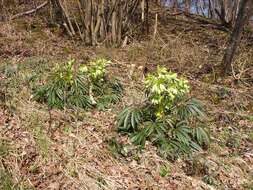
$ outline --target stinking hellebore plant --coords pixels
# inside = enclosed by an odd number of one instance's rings
[[[148,98],[150,101],[155,107],[156,114],[157,118],[160,118],[164,116],[165,112],[170,110],[175,104],[178,100],[182,99],[189,91],[190,87],[187,80],[180,78],[178,78],[176,73],[169,72],[165,69],[167,68],[159,67],[158,66],[156,74],[149,74],[146,78],[144,83],[147,91]]]
[[[144,85],[147,99],[140,105],[132,105],[124,109],[118,116],[118,131],[126,134],[130,134],[132,142],[137,145],[144,147],[146,141],[149,141],[158,147],[159,153],[165,157],[174,159],[180,155],[185,154],[189,154],[194,150],[199,150],[203,147],[206,147],[209,143],[209,136],[204,128],[203,129],[205,115],[203,107],[200,101],[199,101],[194,98],[189,98],[190,86],[187,80],[178,77],[176,73],[168,71],[163,67],[157,67],[156,72],[150,74],[145,78]]]
[[[111,103],[114,103],[120,100],[123,90],[121,84],[116,80],[113,81],[106,76],[106,66],[111,62],[107,60],[101,58],[92,61],[85,65],[75,65],[75,60],[71,60],[64,64],[57,64],[50,74],[47,78],[46,83],[40,86],[35,92],[35,99],[41,102],[46,102],[50,108],[57,108],[62,109],[65,107],[74,107],[87,108],[96,106],[102,102],[104,108]],[[98,91],[101,93],[96,93]]]

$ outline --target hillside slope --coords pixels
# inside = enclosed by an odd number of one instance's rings
[[[132,40],[130,44],[123,48],[86,47],[80,42],[69,39],[58,28],[50,27],[39,17],[31,17],[23,18],[10,22],[1,23],[0,34],[0,128],[0,188],[5,189],[145,189],[253,189],[253,183],[253,117],[253,81],[252,74],[253,47],[243,42],[236,58],[234,77],[219,78],[219,67],[228,34],[211,24],[202,24],[195,20],[181,15],[173,16],[168,15],[158,23],[158,32],[154,40]],[[207,124],[210,130],[212,138],[212,143],[207,151],[199,152],[188,158],[181,158],[173,162],[164,159],[157,155],[156,150],[151,144],[147,144],[144,150],[139,151],[132,145],[127,137],[118,135],[116,131],[116,117],[123,106],[142,100],[142,67],[147,66],[148,72],[152,72],[159,65],[163,65],[187,78],[192,86],[191,95],[202,100],[208,112],[209,120]],[[46,76],[54,65],[73,58],[79,63],[85,63],[89,60],[97,57],[105,57],[113,62],[108,69],[109,74],[118,78],[124,86],[125,90],[123,101],[106,110],[93,109],[88,111],[54,110],[49,115],[47,106],[36,102],[32,99],[32,90],[30,84],[33,78]],[[110,151],[109,141],[113,138],[126,145],[128,152],[126,156]],[[169,174],[165,177],[161,177],[160,172],[165,165]]]

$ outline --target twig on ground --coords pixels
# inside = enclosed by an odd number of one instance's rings
[[[49,2],[50,1],[46,1],[44,2],[40,5],[36,7],[36,8],[25,12],[19,13],[11,17],[10,20],[13,20],[20,17],[24,16],[29,15],[36,12],[46,6]]]

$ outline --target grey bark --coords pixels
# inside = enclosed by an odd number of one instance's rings
[[[232,62],[237,48],[239,44],[240,40],[241,33],[244,26],[244,25],[249,18],[252,7],[252,2],[249,2],[252,0],[241,0],[239,7],[238,14],[236,19],[234,28],[230,37],[227,48],[226,48],[222,63],[222,67],[223,75],[225,75],[232,70]],[[247,5],[249,9],[247,13]]]

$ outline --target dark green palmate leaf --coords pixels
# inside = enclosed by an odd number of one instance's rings
[[[67,105],[69,105],[69,107],[78,107],[86,109],[84,108],[90,108],[92,107],[92,103],[89,97],[90,96],[82,95],[74,94],[76,95],[71,95],[67,100]]]
[[[169,159],[174,160],[180,156],[182,155],[186,155],[191,153],[191,149],[190,146],[181,142],[176,139],[164,138],[160,138],[158,142],[157,140],[157,145],[159,149],[158,149],[160,154],[164,157]]]
[[[84,78],[82,78],[82,76],[77,75],[75,81],[74,79],[72,85],[68,87],[65,91],[66,95],[66,99],[65,102],[68,107],[75,107],[86,108],[90,108],[92,107],[92,103],[89,96],[88,95],[88,88],[85,84],[84,82]]]
[[[178,142],[182,142],[181,143],[186,145],[189,146],[191,140],[190,133],[191,131],[189,127],[187,127],[186,123],[182,121],[178,123],[177,124],[173,130],[172,131],[172,136],[174,140],[175,138]]]
[[[115,81],[110,84],[112,90],[114,94],[121,94],[122,95],[124,90],[122,85],[116,78]]]
[[[119,131],[124,132],[133,132],[137,130],[138,130],[138,126],[142,121],[143,113],[141,109],[134,107],[127,107],[119,114],[118,119],[118,127]]]
[[[104,95],[98,99],[97,105],[98,109],[103,110],[108,109],[110,105],[115,104],[121,100],[121,96],[115,95],[117,94],[107,94],[109,95]]]
[[[34,98],[43,102],[47,102],[48,106],[53,107],[60,108],[60,109],[64,107],[64,86],[62,82],[63,81],[56,81],[58,82],[48,84],[39,88],[35,94]]]
[[[117,81],[113,83],[110,83],[104,87],[103,86],[104,91],[103,91],[101,96],[98,99],[97,106],[98,108],[104,110],[102,109],[107,109],[111,104],[115,104],[121,100],[123,93],[123,88],[121,84]]]
[[[203,106],[200,101],[197,100],[193,98],[185,102],[180,103],[179,106],[174,107],[173,112],[175,114],[182,120],[187,120],[193,117],[195,117],[201,120],[205,118],[205,114]]]
[[[70,91],[72,92],[76,91],[74,92],[79,92],[83,94],[88,94],[88,90],[87,79],[81,75],[77,74],[76,78],[75,79],[74,81],[73,79],[73,85],[72,83]]]
[[[36,100],[40,100],[42,102],[47,102],[48,106],[52,108],[57,108],[61,109],[65,107],[69,107],[76,106],[83,108],[91,107],[91,104],[88,96],[86,95],[88,90],[83,81],[81,76],[77,76],[73,81],[72,83],[68,83],[61,78],[56,78],[52,81],[51,81],[47,84],[39,88],[35,94],[35,98]]]
[[[196,127],[192,129],[192,133],[193,137],[199,145],[204,146],[208,146],[210,143],[210,137],[207,131],[202,127]]]
[[[147,140],[156,141],[160,136],[164,136],[165,135],[167,130],[165,125],[163,123],[155,122],[147,122],[143,124],[143,128],[138,131],[137,132],[133,134],[131,140],[134,144],[144,146],[146,141]]]
[[[119,129],[125,132],[134,132],[131,136],[131,140],[134,144],[139,146],[144,147],[146,141],[148,140],[154,143],[154,145],[157,145],[161,154],[166,157],[172,159],[176,158],[181,155],[189,154],[193,151],[199,151],[203,148],[200,147],[209,143],[209,137],[203,128],[199,127],[195,128],[188,127],[189,123],[187,120],[175,121],[175,115],[172,117],[168,116],[161,120],[144,122],[146,119],[144,109],[137,109],[139,108],[133,107],[127,107],[119,116],[118,124],[120,125]],[[141,122],[134,122],[136,115],[140,110],[142,110],[142,118]],[[131,121],[133,117],[133,122]]]
[[[191,144],[193,143],[191,140],[189,144],[186,144],[182,142],[177,139],[164,138],[160,138],[157,142],[159,153],[164,157],[169,159],[174,160],[180,156],[183,155],[188,155],[192,152],[193,148],[191,147],[195,146]]]
[[[95,82],[97,83],[92,83],[92,92],[93,92],[95,96],[102,96],[106,94],[106,90],[108,90],[108,86],[101,82]]]

